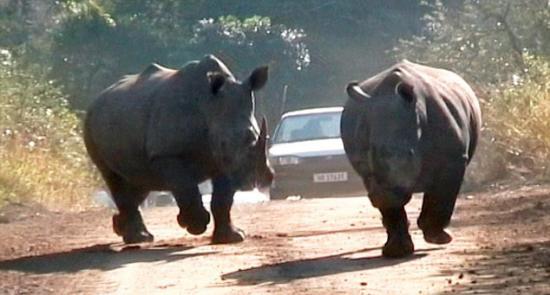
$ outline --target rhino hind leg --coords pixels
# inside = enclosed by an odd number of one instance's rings
[[[117,235],[122,236],[123,240],[126,244],[130,244],[146,242],[150,242],[154,241],[154,236],[150,233],[149,233],[144,224],[140,213],[137,210],[137,213],[127,213],[119,209],[120,213],[114,215],[112,219],[113,219],[113,227],[114,231]]]
[[[382,220],[383,224],[386,229],[388,238],[382,250],[382,256],[389,258],[399,258],[411,255],[414,251],[414,245],[408,230],[409,224],[404,206],[399,208],[388,208],[380,209],[382,216]]]
[[[244,241],[245,235],[243,231],[232,224],[230,212],[233,202],[235,191],[230,181],[227,177],[223,176],[213,179],[213,189],[211,205],[211,209],[214,219],[214,230],[212,238],[212,243],[217,244],[237,243]]]
[[[148,192],[137,188],[123,180],[121,177],[113,173],[106,173],[102,171],[105,180],[111,192],[111,194],[119,212],[113,216],[112,220],[113,224],[113,229],[116,234],[122,237],[124,242],[128,244],[146,242],[152,242],[154,239],[153,235],[149,233],[145,226],[138,206],[143,202],[146,197]]]
[[[424,238],[428,243],[439,244],[446,244],[452,242],[452,236],[444,229],[449,225],[454,209],[456,201],[464,175],[465,169],[465,164],[463,165],[449,165],[445,171],[439,174],[434,186],[426,191],[423,198],[423,202],[421,212],[417,222],[418,226],[423,232]]]

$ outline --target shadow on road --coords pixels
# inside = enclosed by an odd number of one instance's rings
[[[0,261],[0,270],[8,270],[39,274],[66,273],[72,273],[84,270],[97,270],[106,271],[115,269],[123,266],[127,264],[142,262],[170,262],[196,256],[213,254],[216,252],[204,252],[180,253],[196,247],[181,245],[159,245],[145,246],[141,245],[120,247],[117,248],[116,244],[100,244],[71,250],[63,252],[53,253],[43,255],[23,257],[15,259]]]
[[[298,279],[310,278],[349,272],[387,267],[421,258],[427,256],[425,252],[441,249],[439,248],[433,248],[421,250],[417,250],[415,254],[409,257],[400,259],[387,259],[380,256],[357,258],[351,258],[346,256],[380,249],[380,246],[375,248],[370,248],[328,256],[309,259],[302,259],[261,266],[229,273],[222,275],[222,280],[236,280],[235,285],[252,285],[264,283],[279,284],[283,284]]]

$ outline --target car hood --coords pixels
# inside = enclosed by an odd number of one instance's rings
[[[272,145],[269,150],[269,156],[274,157],[290,155],[301,157],[309,157],[331,155],[341,155],[345,154],[343,143],[341,138],[331,138],[329,139],[324,139],[303,141],[286,143],[277,143]]]

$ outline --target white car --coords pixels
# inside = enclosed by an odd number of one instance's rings
[[[292,195],[299,195],[304,198],[311,197],[324,197],[365,195],[366,192],[361,179],[352,168],[345,153],[340,135],[340,119],[343,107],[328,107],[293,111],[283,114],[270,143],[269,154],[270,161],[275,171],[275,179],[270,190],[270,199],[277,199],[285,198]]]

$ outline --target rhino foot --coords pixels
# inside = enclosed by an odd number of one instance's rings
[[[443,230],[429,230],[423,231],[424,238],[426,242],[434,244],[447,244],[451,242],[453,238],[452,237],[452,236],[442,229]]]
[[[124,243],[129,244],[137,243],[150,242],[154,241],[154,236],[148,232],[143,223],[140,217],[136,220],[124,218],[119,214],[115,214],[112,219],[113,223],[113,229],[116,234],[123,237]]]
[[[140,243],[149,242],[153,242],[154,240],[154,236],[145,230],[146,231],[141,231],[133,233],[129,233],[129,234],[123,236],[123,239],[124,243],[129,244]]]
[[[203,208],[196,210],[190,210],[186,213],[180,212],[177,217],[178,224],[183,228],[186,228],[190,234],[197,235],[201,234],[205,232],[210,221],[210,214]]]
[[[414,251],[414,245],[412,241],[411,237],[408,233],[406,234],[397,235],[389,237],[387,241],[382,250],[382,255],[387,258],[400,258],[405,257],[411,255]]]
[[[238,243],[244,241],[245,237],[244,231],[231,225],[219,228],[215,228],[212,238],[212,244],[223,244]]]

